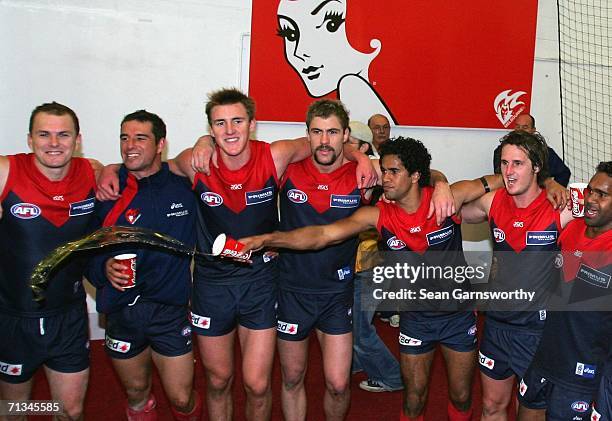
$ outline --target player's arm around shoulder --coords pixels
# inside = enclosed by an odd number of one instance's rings
[[[0,155],[0,194],[1,196],[4,192],[8,178],[9,170],[10,165],[8,157]],[[2,217],[2,208],[0,204],[0,220]]]
[[[459,210],[463,220],[469,223],[477,223],[486,221],[488,216],[495,193],[494,190],[503,187],[503,181],[501,175],[488,175],[472,180],[464,180],[456,182],[451,185],[456,206]]]
[[[290,163],[298,162],[311,156],[311,147],[306,137],[300,137],[302,138],[279,140],[275,141],[270,144],[270,150],[275,166],[277,174],[279,178],[284,174],[285,170]]]
[[[290,231],[281,232],[277,231],[270,233],[239,239],[240,242],[244,244],[247,250],[258,250],[266,247],[287,248],[297,250],[316,250],[321,249],[327,246],[339,243],[359,234],[361,232],[376,226],[378,219],[379,212],[378,208],[370,206],[364,206],[348,217],[327,225],[316,225],[304,227]]]

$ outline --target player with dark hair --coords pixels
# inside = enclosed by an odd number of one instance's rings
[[[563,288],[569,304],[548,314],[541,341],[531,364],[519,386],[519,420],[588,420],[591,410],[602,413],[611,411],[607,404],[610,398],[601,392],[595,409],[590,408],[601,379],[604,391],[606,382],[603,365],[612,343],[612,312],[608,311],[611,296],[606,285],[612,276],[612,184],[612,161],[600,163],[595,174],[589,182],[584,195],[584,218],[578,218],[567,225],[559,239],[561,250],[559,261],[563,276]]]
[[[152,362],[157,368],[176,420],[195,421],[201,419],[202,401],[193,387],[194,367],[188,305],[191,286],[191,258],[148,248],[134,249],[134,245],[118,246],[92,259],[87,277],[97,288],[97,310],[106,315],[106,350],[126,391],[128,399],[126,413],[128,420],[149,421],[157,420],[156,399],[152,391]],[[119,225],[148,228],[171,236],[192,247],[195,245],[195,224],[196,204],[188,179],[171,174],[167,164],[161,161],[161,155],[166,144],[166,125],[160,117],[143,109],[124,116],[121,123],[120,148],[123,164],[119,171],[121,199],[99,203],[95,212],[98,225],[106,226]],[[136,254],[136,285],[129,289],[125,287],[128,276],[122,272],[125,265],[112,257],[127,252]]]
[[[256,250],[265,246],[288,248],[296,250],[318,250],[323,253],[336,247],[365,230],[375,228],[380,232],[387,250],[394,251],[410,251],[420,263],[441,258],[452,260],[444,262],[453,265],[465,264],[461,247],[461,234],[458,217],[454,216],[444,219],[441,226],[427,217],[432,190],[428,185],[430,156],[423,144],[417,140],[399,137],[384,144],[381,149],[382,158],[380,164],[385,197],[394,203],[379,202],[376,207],[364,206],[348,217],[330,224],[309,226],[285,232],[277,232],[241,239],[248,247]],[[404,401],[401,419],[421,419],[427,395],[430,368],[436,343],[441,343],[449,374],[449,416],[452,421],[469,419],[471,412],[471,382],[475,360],[475,318],[472,312],[425,312],[408,311],[401,314],[400,336],[402,376],[405,384]],[[454,196],[454,205],[458,210],[466,202],[484,194],[483,183],[479,180],[455,183],[451,188]],[[487,185],[501,185],[499,177],[486,177]],[[427,332],[426,326],[433,327],[435,333]]]

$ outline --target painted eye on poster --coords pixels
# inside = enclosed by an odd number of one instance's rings
[[[280,0],[277,13],[278,24],[277,35],[283,38],[285,58],[301,79],[310,96],[318,98],[336,91],[338,96],[351,112],[352,116],[369,116],[373,114],[381,114],[395,122],[392,114],[371,84],[368,74],[370,65],[383,48],[379,39],[370,39],[370,46],[374,51],[366,53],[357,50],[350,43],[346,34],[346,2],[342,0]]]

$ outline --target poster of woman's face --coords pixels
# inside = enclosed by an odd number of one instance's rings
[[[306,108],[311,101],[324,96],[341,99],[349,109],[352,118],[364,119],[375,113],[386,115],[393,124],[421,126],[501,128],[507,122],[509,104],[526,109],[530,102],[537,10],[537,2],[533,0],[517,0],[513,2],[492,2],[488,0],[475,0],[468,2],[386,0],[382,3],[365,0],[253,0],[249,78],[249,92],[258,104],[258,119],[272,121],[303,121]],[[494,107],[504,108],[502,120]]]

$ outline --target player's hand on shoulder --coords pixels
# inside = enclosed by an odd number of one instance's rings
[[[545,181],[545,186],[547,194],[547,199],[555,209],[562,209],[567,206],[570,207],[570,200],[569,191],[564,187],[558,183],[552,178],[550,178]]]
[[[439,181],[435,183],[434,190],[430,201],[427,219],[431,218],[435,213],[436,217],[436,221],[438,225],[442,224],[446,218],[456,214],[455,200],[451,190],[450,186],[447,182]]]
[[[96,200],[102,201],[117,200],[121,196],[119,193],[119,179],[117,174],[119,166],[115,164],[111,164],[104,167],[100,172],[97,182]]]
[[[192,150],[191,161],[191,165],[194,171],[203,173],[209,176],[210,172],[210,162],[218,169],[217,159],[217,155],[213,138],[209,135],[205,135],[198,138]]]

